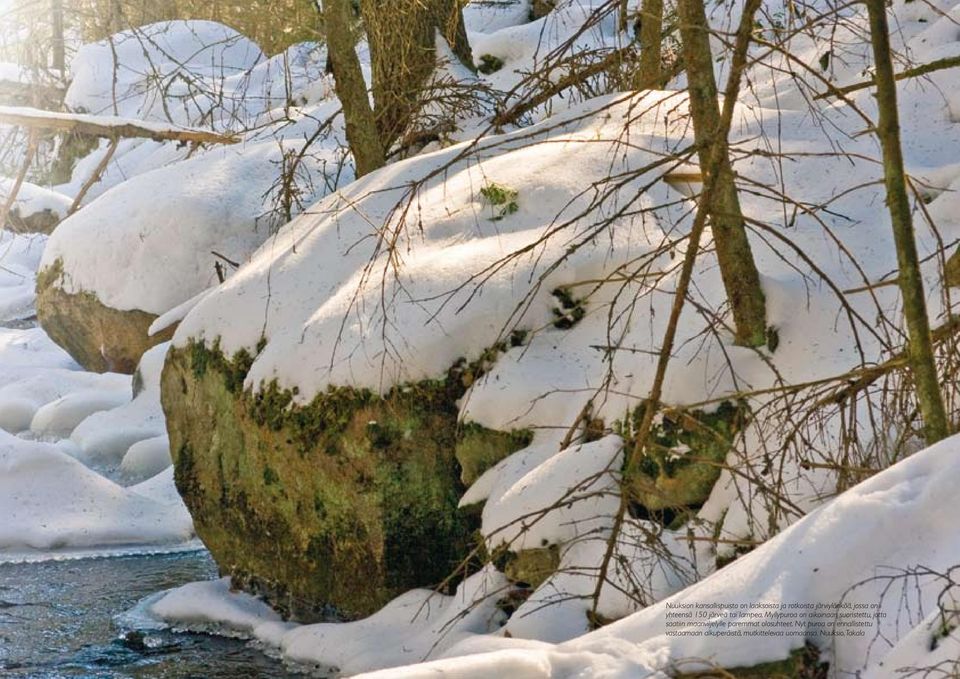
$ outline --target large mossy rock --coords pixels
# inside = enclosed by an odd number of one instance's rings
[[[117,372],[131,374],[135,371],[141,356],[150,348],[171,339],[175,326],[151,336],[147,330],[157,315],[138,310],[118,310],[105,305],[93,294],[88,292],[70,293],[61,288],[63,273],[62,265],[58,259],[55,264],[40,272],[37,278],[37,313],[40,324],[50,337],[63,348],[85,369],[97,372]]]
[[[162,397],[174,461],[177,486],[193,516],[197,532],[221,568],[239,587],[263,595],[280,611],[304,622],[332,617],[349,619],[370,614],[400,593],[414,587],[437,585],[453,572],[471,546],[479,518],[457,509],[464,488],[454,453],[458,439],[456,400],[465,392],[455,369],[444,379],[397,387],[382,397],[367,390],[339,387],[318,395],[307,405],[294,405],[294,393],[263,384],[256,394],[242,387],[253,358],[244,350],[228,360],[217,348],[195,343],[169,351],[162,378]]]

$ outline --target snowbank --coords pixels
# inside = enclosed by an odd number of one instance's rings
[[[168,591],[148,604],[144,612],[149,616],[181,628],[253,638],[280,651],[284,660],[307,670],[316,669],[351,675],[381,667],[419,661],[472,636],[493,631],[502,624],[503,616],[496,608],[496,598],[508,588],[505,578],[489,566],[464,581],[453,596],[440,595],[428,590],[410,590],[368,618],[350,623],[323,623],[311,625],[284,623],[270,607],[250,595],[230,589],[228,577],[210,582],[193,583]]]
[[[229,591],[225,582],[192,584],[172,591],[152,605],[152,614],[174,624],[222,626],[280,648],[286,660],[338,669],[347,675],[376,667],[391,668],[370,677],[488,677],[498,675],[520,679],[558,676],[661,677],[679,667],[688,672],[713,666],[742,667],[784,659],[809,639],[818,646],[832,671],[896,677],[899,668],[928,666],[949,656],[957,639],[940,637],[934,621],[938,597],[949,587],[943,574],[960,562],[960,527],[944,512],[960,479],[960,436],[955,436],[915,455],[859,485],[810,514],[773,539],[708,578],[663,601],[573,641],[555,645],[489,634],[468,621],[485,619],[477,613],[500,595],[505,584],[487,570],[469,578],[454,599],[412,591],[367,620],[337,625],[323,624],[277,629],[275,614],[248,595]],[[692,633],[689,625],[666,624],[675,614],[699,603],[718,604],[712,615],[722,617],[721,610],[740,611],[742,605],[845,604],[826,615],[820,609],[791,606],[790,634],[757,636],[714,636]],[[864,628],[840,625],[846,631],[863,631],[863,635],[817,636],[819,624],[847,610],[867,611]],[[449,607],[472,611],[466,618],[439,633],[438,621],[447,621]],[[404,668],[394,667],[403,657],[443,659]],[[479,605],[463,608],[471,596]],[[493,576],[479,589],[475,584]]]
[[[0,233],[0,322],[10,322],[28,318],[34,315],[35,281],[36,272],[46,243],[46,237],[39,235],[28,235],[14,234],[2,229]]]
[[[193,535],[191,518],[181,502],[160,502],[119,486],[87,468],[54,445],[28,441],[0,432],[0,512],[5,518],[0,527],[0,559],[11,558],[19,554],[36,550],[64,550],[95,547],[108,547],[179,543],[189,540]],[[172,486],[172,475],[165,481]]]

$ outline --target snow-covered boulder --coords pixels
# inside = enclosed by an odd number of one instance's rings
[[[455,367],[466,390],[449,392],[450,420],[501,432],[531,430],[531,446],[504,461],[490,454],[464,478],[477,481],[462,500],[465,508],[483,503],[481,531],[491,552],[541,557],[527,574],[514,569],[513,580],[543,582],[507,625],[512,635],[559,641],[587,631],[596,582],[578,574],[598,572],[606,556],[601,536],[615,524],[622,447],[657,371],[657,349],[667,326],[692,206],[685,191],[664,179],[663,159],[692,143],[683,94],[658,92],[599,98],[531,128],[411,158],[370,174],[316,204],[259,251],[231,279],[198,302],[180,323],[165,367],[162,395],[177,475],[201,534],[220,563],[301,587],[299,573],[361,579],[365,574],[317,567],[325,558],[292,537],[304,532],[344,545],[350,542],[323,523],[340,490],[330,483],[322,436],[301,448],[305,423],[324,422],[335,395],[366,390],[379,397],[448,379]],[[719,533],[729,543],[761,540],[787,519],[768,516],[763,481],[743,480],[724,469],[759,464],[768,446],[780,446],[776,424],[745,417],[736,404],[745,384],[761,393],[779,384],[824,381],[859,367],[854,344],[870,357],[881,355],[881,344],[858,319],[869,317],[873,300],[857,298],[861,316],[842,323],[843,305],[829,289],[815,287],[774,249],[758,243],[755,252],[767,302],[768,322],[778,330],[779,344],[772,354],[736,346],[721,326],[727,297],[709,247],[699,257],[692,276],[698,311],[685,310],[661,398],[672,413],[661,412],[651,430],[664,455],[631,461],[631,516],[625,520],[622,562],[631,564],[599,598],[598,614],[615,619],[636,609],[630,582],[643,582],[643,596],[656,601],[715,570],[736,553],[709,544]],[[827,200],[837,185],[808,178],[842,176],[865,187],[876,175],[876,164],[829,157],[829,147],[801,124],[805,112],[780,112],[776,117],[789,144],[824,153],[784,170],[746,152],[735,168],[757,186],[769,186],[779,175],[810,203]],[[844,229],[843,247],[864,254],[859,272],[838,261],[817,220],[798,218],[795,227],[820,275],[826,270],[841,289],[882,277],[896,264],[888,230]],[[814,507],[836,480],[805,471],[795,449],[784,445],[784,477],[804,479],[784,490],[798,507]],[[403,450],[377,412],[364,420],[351,408],[343,426],[374,426],[362,447],[383,445],[375,460]],[[738,149],[753,149],[772,113],[743,105],[736,111]],[[874,224],[883,218],[865,192],[842,200],[847,217]],[[744,211],[758,220],[778,222],[782,203],[743,192]],[[691,436],[684,406],[710,400],[716,405],[693,419],[714,420],[708,436]],[[267,557],[261,537],[268,527],[284,547]],[[893,305],[896,290],[877,291],[878,304]],[[649,550],[643,537],[661,533],[662,549]],[[447,438],[464,451],[464,433]],[[924,253],[936,245],[923,238]]]
[[[85,45],[78,50],[70,65],[72,81],[64,103],[71,109],[85,112],[114,114],[146,120],[161,120],[189,126],[198,123],[204,116],[218,124],[237,120],[235,108],[238,104],[230,94],[223,91],[223,81],[246,73],[265,59],[258,45],[226,26],[215,22],[177,20],[146,25],[118,33],[107,39]]]
[[[596,142],[595,120],[580,115],[541,134],[559,143],[531,147],[523,136],[497,138],[473,156],[460,159],[461,146],[398,163],[361,179],[318,203],[266,245],[235,276],[199,302],[181,323],[164,370],[162,396],[179,486],[205,544],[239,583],[284,605],[283,592],[353,613],[372,611],[395,586],[425,586],[465,555],[462,530],[477,524],[463,520],[472,513],[456,507],[467,482],[530,440],[520,426],[458,426],[461,398],[504,356],[525,350],[523,329],[540,329],[546,341],[563,341],[564,315],[578,316],[552,293],[577,280],[598,278],[604,269],[643,255],[661,238],[656,219],[626,218],[609,238],[589,239],[590,221],[575,222],[558,237],[500,268],[465,312],[457,311],[471,293],[464,289],[446,298],[468,272],[494,266],[500,259],[535,242],[586,179],[608,173],[612,148]],[[388,262],[376,240],[410,181],[435,173],[397,239],[404,261],[399,282],[379,268]],[[515,333],[503,329],[533,278],[545,275]],[[656,183],[639,202],[672,196],[666,184]],[[583,246],[550,272],[547,265],[583,239]],[[575,160],[581,175],[556,172],[557,165]],[[623,195],[637,196],[638,183],[627,183]],[[638,150],[629,163],[644,163],[647,152]],[[584,205],[585,197],[569,204],[572,215]],[[571,363],[568,370],[574,380],[582,368]],[[396,306],[380,307],[381,293]],[[378,282],[361,285],[368,274]]]
[[[62,286],[65,280],[62,261],[58,260],[37,275],[37,315],[44,330],[56,343],[62,347],[85,369],[100,372],[133,373],[140,356],[154,344],[168,341],[172,336],[172,329],[150,336],[147,331],[157,316],[138,309],[120,310],[104,305],[95,294],[86,291],[76,294],[65,292]]]
[[[215,148],[196,157],[136,176],[110,190],[60,224],[46,245],[37,286],[37,310],[40,322],[51,337],[88,370],[132,372],[144,351],[171,338],[172,327],[150,335],[148,328],[158,316],[217,284],[220,276],[229,274],[233,263],[242,262],[270,236],[279,219],[273,211],[273,189],[286,153],[299,151],[303,142],[270,140],[235,147]],[[318,173],[324,158],[312,154],[302,162],[302,173]],[[325,185],[317,180],[317,191]]]
[[[0,385],[0,428],[14,434],[33,428],[35,435],[68,434],[83,417],[106,407],[113,407],[130,398],[129,387],[129,377],[116,374],[93,374],[67,368],[50,367],[46,369],[28,366],[30,375],[12,379],[9,383]]]

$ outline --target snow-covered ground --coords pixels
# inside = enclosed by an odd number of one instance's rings
[[[818,624],[834,623],[848,634],[819,639],[830,648],[831,670],[839,676],[902,677],[904,667],[928,667],[960,657],[960,638],[953,612],[941,620],[940,602],[950,611],[959,592],[951,572],[960,561],[960,529],[947,508],[960,480],[960,436],[954,436],[897,464],[814,511],[771,540],[710,577],[662,601],[599,630],[557,645],[487,633],[500,625],[490,602],[504,586],[501,574],[487,570],[470,577],[451,598],[425,591],[408,593],[368,619],[351,623],[296,626],[281,622],[271,609],[248,595],[230,591],[226,580],[188,585],[143,603],[153,617],[201,629],[218,629],[251,637],[280,650],[286,659],[302,665],[335,666],[347,676],[387,667],[369,677],[477,679],[500,676],[522,679],[553,677],[662,678],[675,672],[750,666],[783,659],[817,635]],[[787,627],[766,627],[767,635],[745,624],[747,618],[782,609],[794,613]],[[676,623],[675,615],[699,604],[714,604],[707,617],[714,635],[703,633],[704,618]],[[865,626],[855,626],[836,620],[855,613]],[[741,627],[716,622],[739,617]],[[398,668],[427,659],[433,662]]]
[[[46,236],[0,233],[0,516],[0,561],[44,558],[163,549],[197,548],[189,515],[175,489],[168,449],[155,445],[166,434],[159,399],[159,374],[166,345],[147,353],[140,367],[142,389],[134,396],[131,375],[86,373],[33,322],[34,280]]]
[[[35,285],[43,263],[66,259],[65,285],[72,291],[92,292],[119,309],[139,309],[161,315],[202,292],[244,259],[285,220],[353,174],[345,156],[329,77],[324,74],[325,52],[315,44],[295,45],[283,54],[268,59],[255,44],[220,23],[175,21],[124,32],[110,40],[79,47],[73,57],[65,106],[96,121],[133,119],[156,129],[199,126],[242,135],[241,145],[196,149],[174,143],[126,138],[112,152],[106,140],[78,160],[68,183],[44,188],[25,181],[11,207],[22,217],[47,210],[62,218],[83,189],[82,209],[61,224],[53,237],[0,230],[0,445],[2,459],[0,510],[7,518],[0,538],[0,560],[189,546],[196,549],[190,517],[176,492],[159,395],[159,380],[166,344],[146,353],[136,376],[86,373],[35,324]],[[113,153],[99,180],[84,189],[107,153]],[[5,201],[14,181],[0,179],[0,197]],[[282,196],[278,177],[290,173]],[[307,141],[320,139],[317,148],[307,149]],[[17,70],[17,80],[29,77]]]

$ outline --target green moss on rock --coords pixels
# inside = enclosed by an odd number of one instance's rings
[[[647,448],[633,469],[624,470],[633,501],[650,513],[687,507],[698,507],[705,502],[721,472],[722,466],[735,437],[743,429],[748,417],[746,404],[725,401],[714,411],[674,409],[664,412],[661,421],[653,427]],[[644,415],[642,406],[634,412],[633,426],[637,425]]]
[[[305,405],[295,403],[295,392],[266,383],[255,393],[242,388],[254,356],[245,350],[227,359],[215,342],[211,347],[195,342],[169,351],[162,377],[161,392],[174,458],[176,484],[193,516],[198,533],[222,568],[240,587],[264,595],[279,611],[300,620],[366,616],[406,589],[439,584],[469,551],[477,525],[477,514],[458,511],[457,503],[464,489],[454,451],[458,443],[457,400],[464,393],[462,362],[443,379],[395,387],[382,396],[365,389],[332,386]]]
[[[560,562],[559,549],[557,545],[551,545],[547,547],[527,549],[510,555],[503,567],[504,574],[513,582],[526,584],[535,589],[556,572]]]
[[[529,445],[533,438],[530,430],[516,430],[508,432],[487,429],[474,423],[468,423],[463,428],[456,448],[455,455],[462,469],[461,480],[468,487],[486,471],[511,454]]]
[[[152,336],[148,336],[148,328],[158,316],[141,310],[119,310],[106,306],[91,292],[67,293],[61,287],[64,275],[63,264],[59,258],[53,265],[41,271],[37,277],[37,313],[40,324],[50,337],[86,369],[97,372],[118,372],[130,374],[134,372],[143,353],[154,346],[172,338],[175,325]]]

